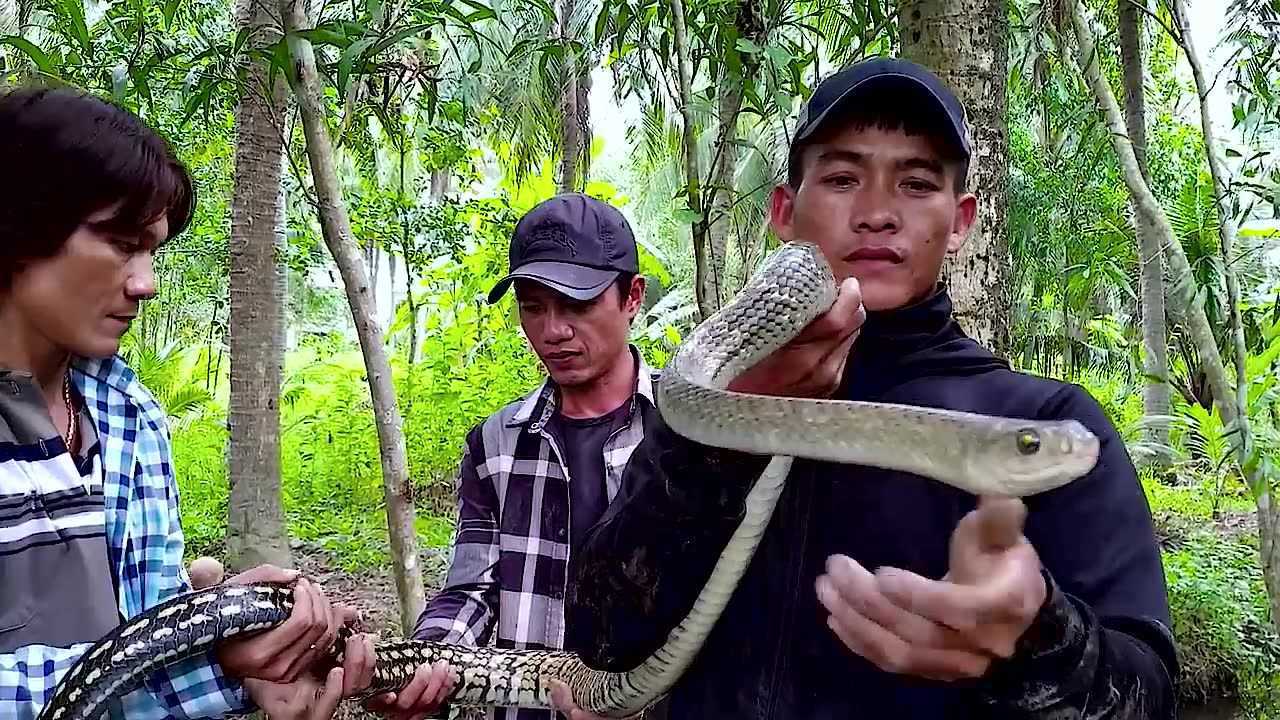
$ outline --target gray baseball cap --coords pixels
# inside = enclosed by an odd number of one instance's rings
[[[495,284],[487,297],[490,304],[497,302],[517,278],[531,279],[576,300],[590,300],[599,295],[623,272],[638,274],[638,255],[634,235],[627,221],[618,209],[598,199],[579,193],[565,193],[543,201],[522,217],[514,229],[509,251],[509,273]]]

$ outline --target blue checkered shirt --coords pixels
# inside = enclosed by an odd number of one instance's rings
[[[116,585],[119,610],[126,620],[190,588],[183,560],[184,545],[178,509],[178,492],[173,471],[165,413],[120,357],[103,360],[81,361],[74,363],[72,376],[94,421],[99,437],[105,501],[105,532]],[[224,675],[211,654],[203,654],[164,668],[148,677],[143,687],[125,696],[111,711],[111,716],[138,720],[213,718],[244,714],[254,709],[240,684]],[[0,718],[7,720],[32,720],[51,698],[56,685],[89,645],[79,644],[68,647],[28,645],[11,654],[0,654]]]

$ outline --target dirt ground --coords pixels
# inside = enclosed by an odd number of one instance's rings
[[[296,568],[321,583],[330,601],[356,607],[361,612],[365,631],[379,633],[386,638],[401,637],[398,618],[395,582],[389,568],[381,568],[353,573],[343,570],[327,553],[309,545],[295,542],[292,548]],[[447,568],[447,555],[445,550],[424,548],[421,553],[424,580],[428,598],[442,585]],[[346,702],[338,710],[334,720],[375,720],[381,717],[366,711],[355,702]]]

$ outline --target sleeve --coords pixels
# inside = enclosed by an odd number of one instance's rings
[[[166,666],[148,677],[144,686],[166,711],[179,720],[214,718],[247,714],[256,709],[240,682],[224,674],[211,650],[194,657]],[[167,434],[162,423],[158,428],[160,468],[146,468],[146,472],[166,479],[167,517],[163,518],[163,526],[167,528],[158,565],[158,577],[147,579],[159,583],[160,590],[156,605],[192,589],[184,562],[184,540],[179,509],[179,494],[173,470]]]
[[[1101,439],[1100,459],[1092,472],[1069,485],[1028,499],[1027,536],[1040,555],[1049,596],[1010,660],[997,665],[982,688],[988,707],[1012,718],[1088,717],[1118,720],[1174,718],[1178,667],[1162,561],[1147,500],[1121,438],[1096,401],[1078,386],[1069,386],[1050,399],[1043,412],[1046,418],[1077,418]]]
[[[701,445],[676,434],[655,411],[646,413],[644,437],[625,467],[617,497],[571,557],[566,607],[566,647],[580,654],[589,665],[616,671],[632,667],[656,650],[688,611],[744,513],[746,496],[770,458]],[[715,477],[718,482],[668,482],[668,478],[677,479]]]
[[[37,645],[21,647],[12,653],[0,654],[0,717],[16,720],[33,720],[44,705],[51,700],[57,684],[87,648],[87,643],[67,648],[61,648]]]
[[[475,458],[485,458],[481,427],[475,427],[468,435],[455,482],[458,504],[457,521],[453,545],[453,555],[444,586],[426,605],[413,631],[414,639],[477,645],[485,644],[497,616],[498,583],[496,577],[499,555],[498,497],[493,482],[480,476]]]

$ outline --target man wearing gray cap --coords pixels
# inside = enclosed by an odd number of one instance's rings
[[[620,212],[606,203],[582,194],[562,194],[540,203],[519,221],[511,238],[509,274],[496,283],[487,299],[496,304],[513,285],[522,329],[548,375],[540,387],[488,417],[468,433],[457,479],[459,513],[452,561],[443,590],[428,603],[416,626],[414,638],[456,643],[530,649],[558,649],[564,646],[564,597],[570,553],[601,516],[618,489],[623,468],[655,414],[652,391],[654,374],[628,340],[629,328],[642,303],[645,289],[632,230]],[[453,682],[444,668],[423,667],[404,691],[374,699],[369,707],[391,718],[407,720],[437,713]],[[491,709],[494,718],[552,718],[552,711]]]

